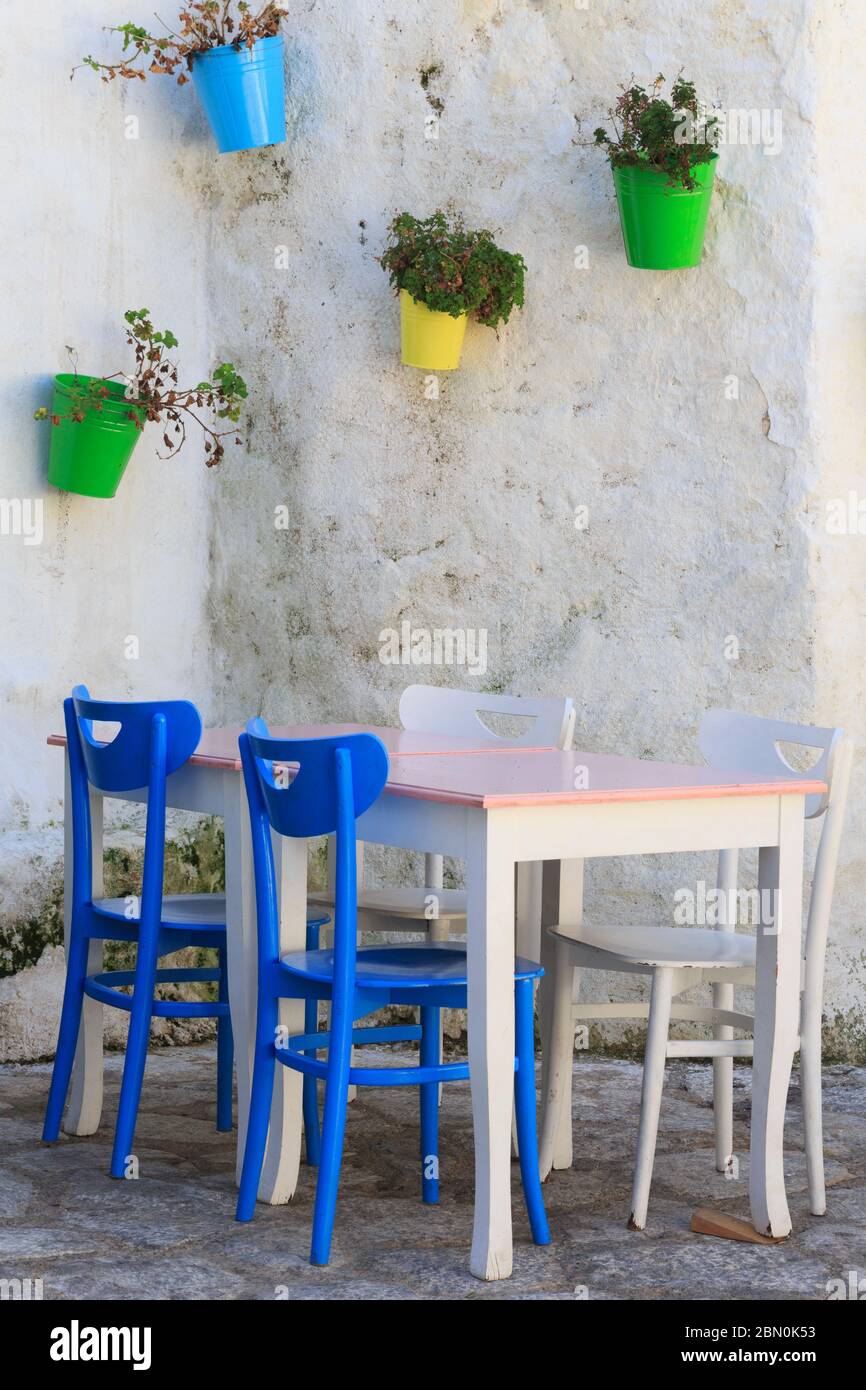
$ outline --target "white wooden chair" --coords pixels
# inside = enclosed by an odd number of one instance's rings
[[[755,984],[756,936],[736,931],[737,850],[721,850],[718,871],[719,902],[729,908],[720,914],[719,928],[639,926],[609,927],[550,928],[556,943],[549,1070],[541,1153],[541,1175],[571,1165],[571,1086],[575,1020],[648,1017],[638,1142],[629,1227],[640,1231],[645,1227],[666,1061],[668,1057],[713,1057],[714,1065],[715,1158],[718,1171],[733,1170],[733,1057],[752,1055],[752,1040],[734,1040],[734,1030],[752,1032],[755,1017],[734,1010],[734,986]],[[821,1031],[824,965],[831,903],[849,781],[852,747],[840,728],[816,728],[714,709],[703,717],[699,737],[701,750],[711,766],[774,776],[803,776],[788,763],[780,744],[820,750],[810,774],[827,783],[828,793],[806,797],[806,817],[823,819],[810,897],[802,976],[799,1050],[810,1208],[816,1216],[825,1212],[821,1099]],[[574,1004],[582,968],[650,976],[650,1003]],[[713,1024],[713,1041],[678,1041],[669,1039],[670,1018]],[[676,996],[705,982],[713,985],[712,1007],[671,1003]]]
[[[448,737],[499,742],[503,748],[537,747],[570,748],[576,712],[571,698],[541,698],[481,693],[415,684],[405,688],[399,703],[399,716],[403,728],[411,732],[440,734]],[[425,885],[370,889],[363,886],[362,865],[359,861],[358,918],[360,931],[426,932],[432,941],[447,940],[451,934],[466,929],[466,890],[443,888],[443,856],[431,851],[425,855]],[[484,723],[483,715],[514,717],[532,722],[518,734],[503,738]],[[333,888],[310,895],[310,903],[329,907],[333,905]]]

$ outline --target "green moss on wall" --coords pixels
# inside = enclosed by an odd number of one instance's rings
[[[224,891],[224,841],[222,823],[209,817],[192,830],[185,831],[167,844],[164,886],[165,893]],[[22,920],[0,923],[0,978],[11,976],[37,963],[46,947],[63,943],[63,886],[61,869],[57,868],[49,876],[44,904],[36,915]],[[108,847],[104,855],[105,896],[123,896],[140,892],[143,850]],[[112,943],[106,946],[106,968],[123,968],[134,961],[134,953],[128,945]],[[209,964],[213,957],[213,952],[185,952],[184,964]]]
[[[63,880],[54,875],[42,908],[36,916],[23,920],[0,924],[0,978],[10,976],[38,962],[45,948],[50,945],[63,944]]]

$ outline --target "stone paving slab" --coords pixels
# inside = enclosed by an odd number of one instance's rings
[[[42,1279],[45,1299],[274,1300],[661,1299],[814,1300],[825,1298],[830,1280],[866,1274],[866,1071],[850,1067],[826,1068],[828,1216],[816,1219],[808,1213],[797,1073],[791,1080],[785,1166],[794,1230],[786,1243],[769,1249],[697,1236],[688,1229],[693,1208],[702,1204],[747,1216],[749,1066],[735,1067],[735,1136],[740,1166],[736,1182],[714,1172],[710,1065],[670,1063],[647,1232],[626,1230],[641,1074],[635,1063],[582,1058],[574,1064],[574,1168],[554,1174],[544,1188],[555,1243],[544,1250],[531,1245],[516,1165],[513,1171],[515,1258],[512,1280],[487,1286],[468,1274],[473,1192],[471,1109],[468,1084],[449,1085],[442,1108],[441,1201],[437,1208],[421,1204],[415,1091],[364,1091],[350,1110],[332,1264],[316,1270],[307,1262],[315,1173],[303,1166],[294,1202],[281,1208],[259,1207],[253,1224],[234,1223],[234,1139],[214,1129],[215,1048],[206,1046],[157,1050],[148,1061],[136,1150],[141,1172],[137,1181],[115,1182],[106,1174],[122,1057],[107,1056],[105,1122],[97,1135],[44,1147],[38,1138],[51,1070],[45,1066],[0,1066],[0,1278]]]

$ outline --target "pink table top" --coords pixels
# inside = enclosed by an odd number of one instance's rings
[[[747,773],[726,772],[704,766],[686,766],[612,755],[600,755],[579,751],[513,750],[508,758],[458,758],[447,755],[422,761],[401,756],[392,761],[387,790],[395,794],[485,808],[555,804],[577,804],[634,801],[694,799],[747,795],[823,793],[827,785],[808,777],[768,779]]]
[[[513,753],[513,748],[491,734],[489,740],[481,736],[472,739],[426,732],[412,732],[404,729],[352,723],[325,723],[321,724],[269,725],[271,737],[286,739],[304,739],[364,732],[374,733],[382,740],[391,759],[402,756],[464,755],[471,753]],[[243,725],[204,729],[200,742],[190,761],[199,766],[221,767],[225,770],[241,771],[238,741]],[[47,741],[49,745],[66,747],[66,734],[51,734]],[[548,746],[540,745],[542,751],[556,751]]]
[[[827,785],[810,777],[772,778],[617,756],[545,748],[515,750],[494,739],[477,741],[351,724],[273,726],[274,737],[299,739],[368,731],[377,734],[385,744],[391,762],[387,788],[391,794],[481,808],[516,806],[691,799],[748,795],[824,793]],[[205,730],[190,763],[240,772],[237,741],[241,726]],[[65,747],[65,735],[51,734],[48,744]]]

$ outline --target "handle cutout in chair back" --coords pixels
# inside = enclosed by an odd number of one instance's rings
[[[242,755],[245,742],[252,758],[266,812],[272,827],[283,835],[304,838],[333,833],[338,825],[338,786],[335,756],[337,749],[345,749],[350,756],[354,817],[358,817],[376,801],[388,780],[388,756],[384,744],[374,734],[362,733],[303,740],[285,740],[254,733],[249,725],[248,732],[240,737]]]
[[[200,741],[202,729],[201,719],[195,706],[187,701],[126,702],[92,700],[84,686],[77,686],[67,703],[67,735],[76,730],[86,774],[90,783],[102,792],[131,791],[148,785],[150,780],[153,725],[154,717],[162,715],[166,726],[166,776],[175,772],[187,762]],[[118,733],[109,743],[94,737],[93,723],[118,725]]]

